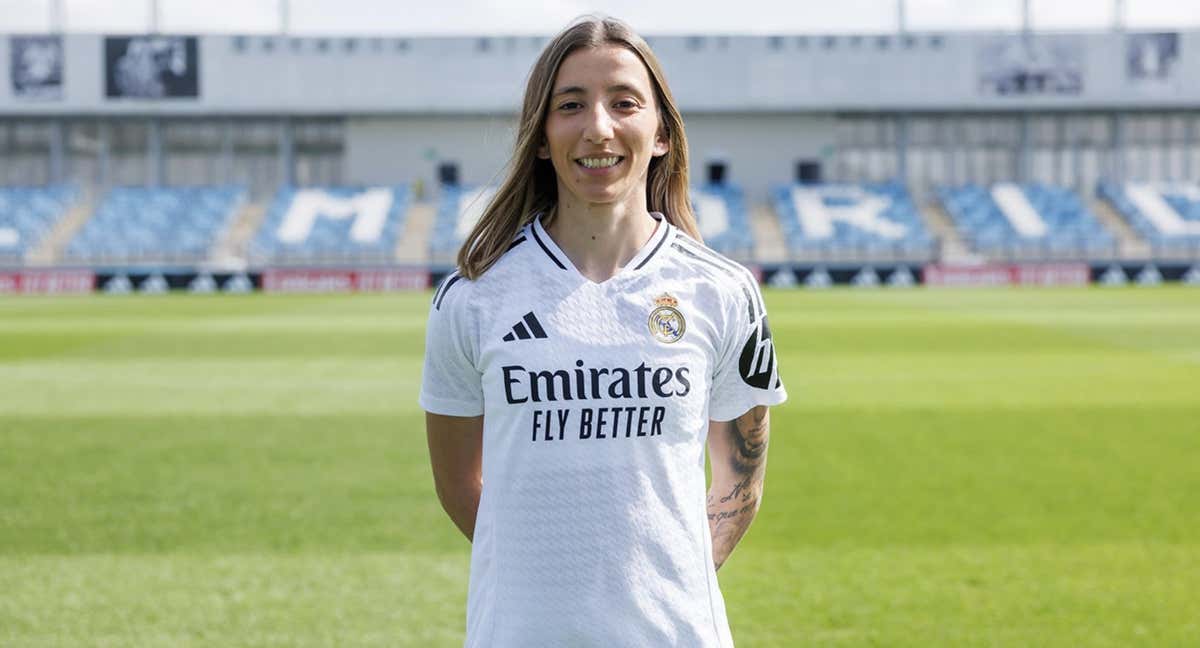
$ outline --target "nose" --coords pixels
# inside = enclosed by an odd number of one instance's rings
[[[613,121],[604,103],[597,102],[589,112],[584,127],[583,137],[588,143],[599,144],[613,139]]]

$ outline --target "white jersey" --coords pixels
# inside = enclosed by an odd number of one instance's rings
[[[757,405],[775,405],[785,400],[759,288],[749,271],[697,243],[656,214],[657,229],[633,259],[611,279],[597,284],[581,275],[537,221],[525,227],[504,256],[475,282],[452,273],[436,290],[429,320],[420,403],[428,412],[457,416],[483,416],[482,493],[474,534],[468,595],[466,646],[488,648],[671,646],[730,648],[733,644],[713,564],[706,505],[705,452],[708,421],[730,421]]]

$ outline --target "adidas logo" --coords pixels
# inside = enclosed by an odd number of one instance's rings
[[[516,339],[525,340],[532,338],[541,339],[547,339],[548,336],[533,312],[528,312],[523,316],[522,320],[512,327],[512,331],[506,334],[502,339],[507,342],[515,341]]]

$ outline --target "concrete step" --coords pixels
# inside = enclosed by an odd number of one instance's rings
[[[79,201],[58,221],[47,235],[26,256],[26,264],[36,266],[47,266],[56,264],[70,241],[89,219],[94,210],[94,206],[91,200],[90,193],[84,192]]]
[[[1099,221],[1118,241],[1118,250],[1121,258],[1132,259],[1148,258],[1151,254],[1151,247],[1125,220],[1107,200],[1095,200],[1090,203],[1089,207]]]
[[[237,211],[229,224],[220,235],[209,256],[208,265],[215,268],[238,269],[246,267],[247,248],[250,241],[261,226],[267,212],[267,203],[246,202]]]
[[[750,224],[755,243],[755,252],[756,260],[760,262],[773,263],[786,262],[790,257],[784,236],[777,217],[773,209],[769,205],[761,204],[752,206],[750,210]]]
[[[394,255],[396,261],[400,263],[425,263],[429,261],[429,243],[436,214],[436,208],[434,204],[429,202],[420,202],[411,204],[407,214],[405,227],[398,240]]]
[[[958,264],[977,263],[982,260],[980,256],[971,250],[954,226],[953,220],[940,203],[932,200],[921,205],[918,210],[924,220],[929,231],[941,241],[941,248],[940,261],[949,264]]]

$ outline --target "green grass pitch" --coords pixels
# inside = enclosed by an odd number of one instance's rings
[[[766,496],[760,516],[720,576],[738,646],[1200,646],[1200,289],[1164,287],[1152,289],[956,290],[767,292],[767,301],[791,400],[774,411]],[[427,461],[422,415],[416,404],[428,294],[353,296],[199,296],[0,299],[0,646],[459,646],[462,640],[469,548],[435,502]]]

